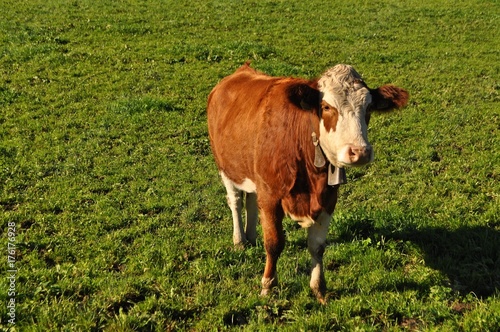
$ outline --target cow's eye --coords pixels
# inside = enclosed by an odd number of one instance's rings
[[[333,114],[337,112],[337,109],[333,106],[324,101],[323,101],[321,105],[321,107],[322,111],[329,114]]]
[[[336,111],[336,108],[332,106],[328,105],[323,105],[323,111],[327,112],[332,113]]]

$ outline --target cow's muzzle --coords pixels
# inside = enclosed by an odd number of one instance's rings
[[[373,149],[369,146],[354,146],[350,145],[345,148],[340,160],[346,166],[361,166],[367,164],[373,160]]]

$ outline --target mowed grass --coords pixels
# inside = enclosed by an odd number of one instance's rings
[[[16,224],[16,326],[8,325],[8,272],[2,272],[0,318],[2,328],[22,331],[99,330],[115,331],[216,330],[404,330],[495,331],[500,329],[500,128],[499,83],[500,55],[499,3],[492,1],[341,1],[102,1],[6,1],[2,3],[0,24],[0,154],[1,271],[7,271],[7,223]],[[313,77],[337,63],[353,64],[372,88],[389,82],[407,88],[412,96],[407,109],[371,118],[370,140],[376,150],[376,161],[368,167],[350,170],[331,225],[325,259],[329,304],[320,306],[309,291],[309,261],[304,230],[298,229],[292,220],[285,220],[287,244],[279,263],[280,285],[269,298],[258,296],[265,257],[261,239],[255,248],[232,249],[230,213],[209,147],[205,112],[206,98],[214,85],[248,59],[254,67],[273,75]]]

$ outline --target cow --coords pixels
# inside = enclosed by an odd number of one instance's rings
[[[233,244],[238,247],[256,243],[258,215],[260,215],[266,258],[261,295],[266,295],[277,283],[277,261],[285,245],[285,238],[282,223],[285,214],[307,229],[307,245],[312,258],[310,288],[320,303],[325,304],[326,284],[323,271],[323,257],[328,229],[337,200],[339,185],[346,182],[344,167],[365,165],[373,160],[373,149],[367,139],[367,128],[372,110],[387,111],[406,106],[409,92],[393,85],[386,85],[371,90],[356,71],[349,65],[339,64],[323,73],[321,77],[312,80],[286,77],[272,77],[251,68],[248,61],[232,74],[222,79],[213,89],[208,97],[207,116],[210,143],[214,158],[227,193],[227,200],[233,218]],[[243,200],[245,200],[246,219],[244,228],[242,214]]]

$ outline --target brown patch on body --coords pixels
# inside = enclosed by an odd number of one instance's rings
[[[332,130],[336,132],[336,128],[339,114],[337,109],[325,101],[324,100],[321,102],[322,114],[322,120],[323,118],[325,128],[328,132]]]

